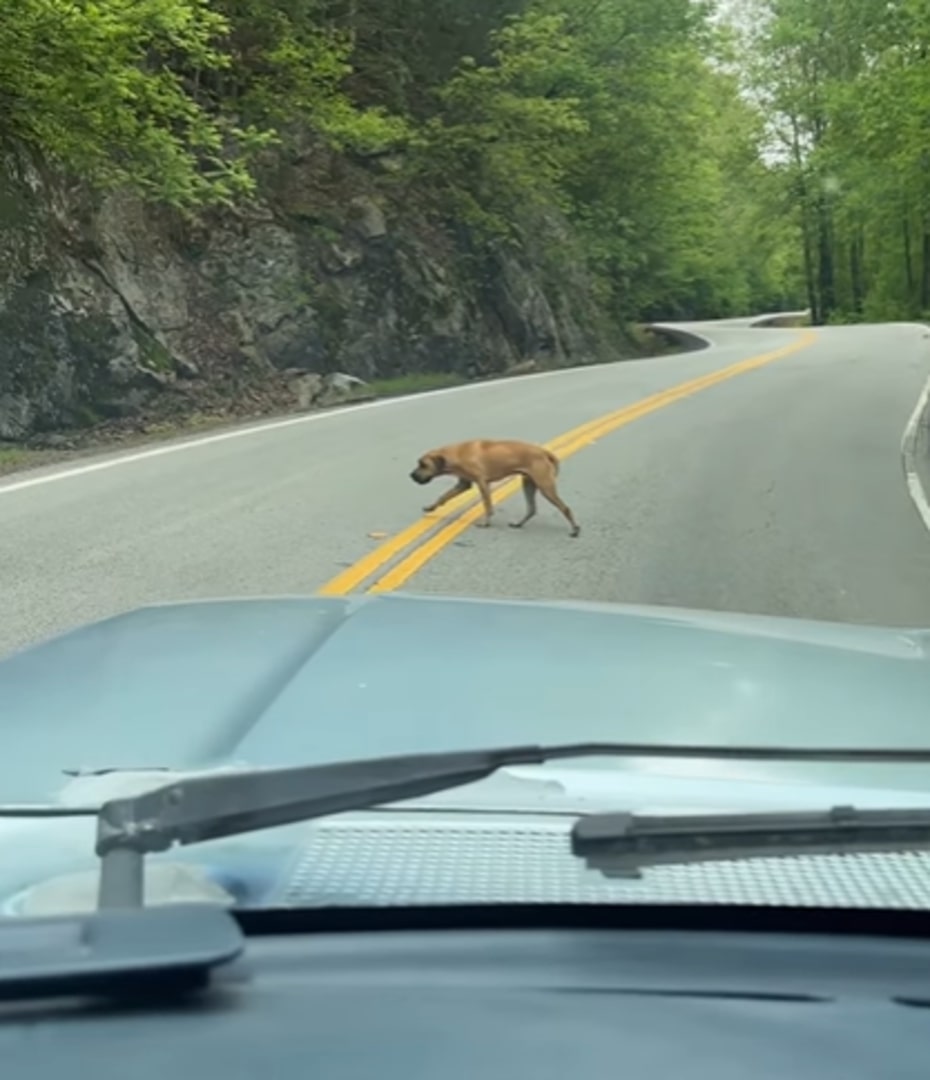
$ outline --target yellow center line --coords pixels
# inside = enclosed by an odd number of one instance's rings
[[[410,545],[436,528],[437,521],[445,523],[376,581],[367,591],[375,594],[397,589],[483,515],[482,505],[470,491],[451,501],[440,509],[396,534],[325,584],[319,591],[320,595],[337,596],[350,592]],[[656,393],[604,416],[591,420],[543,444],[564,460],[600,438],[637,419],[722,382],[799,351],[816,341],[816,334],[805,330],[789,345],[752,357]],[[521,478],[512,478],[499,485],[492,494],[492,501],[496,506],[520,490]]]

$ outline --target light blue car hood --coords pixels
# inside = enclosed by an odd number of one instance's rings
[[[323,762],[368,755],[451,750],[501,744],[602,740],[808,745],[925,746],[930,740],[930,667],[927,632],[623,605],[470,600],[396,594],[348,598],[242,599],[147,607],[74,630],[0,661],[0,736],[12,751],[0,756],[0,799],[7,802],[51,799],[66,768],[143,767],[200,768],[235,762],[265,765]],[[789,776],[899,784],[903,767],[729,765],[713,769],[715,775],[754,777]],[[907,765],[905,774],[930,790],[929,770]],[[680,766],[706,775],[706,762]],[[640,761],[637,769],[668,766]]]
[[[890,747],[927,746],[930,727],[928,632],[624,605],[495,601],[392,594],[360,597],[225,600],[148,607],[78,629],[0,661],[0,733],[9,751],[0,757],[0,802],[11,803],[61,800],[71,783],[63,770],[165,767],[182,771],[246,765],[290,765],[375,755],[581,740]],[[516,771],[427,802],[441,818],[444,807],[557,814],[580,808],[755,807],[832,805],[850,799],[884,805],[930,798],[930,769],[923,766],[804,765],[609,759]],[[37,826],[5,822],[0,895],[27,877],[73,862],[78,832],[90,858],[93,832],[88,821]],[[275,852],[273,878],[303,856],[280,840],[226,841],[224,851]],[[369,843],[377,814],[315,825],[314,844],[331,828]],[[565,859],[564,834],[559,833],[558,858]]]

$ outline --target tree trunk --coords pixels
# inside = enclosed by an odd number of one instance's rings
[[[922,235],[921,254],[920,316],[924,316],[930,309],[930,234],[925,224]]]
[[[814,267],[814,249],[809,222],[805,213],[802,223],[803,245],[803,256],[805,271],[805,279],[811,323],[813,325],[821,325],[823,320]]]
[[[903,248],[903,253],[907,293],[908,305],[913,304],[915,297],[915,285],[913,269],[909,222],[906,215],[902,220]]]
[[[831,215],[825,200],[820,198],[817,205],[817,246],[818,268],[818,289],[820,301],[820,316],[822,322],[826,322],[836,307],[836,295]]]
[[[863,277],[864,251],[864,243],[862,233],[858,229],[850,244],[849,257],[850,280],[852,299],[852,307],[855,314],[861,315],[863,311],[865,291]]]

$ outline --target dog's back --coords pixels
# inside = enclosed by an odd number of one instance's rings
[[[505,439],[481,439],[458,444],[450,457],[474,463],[476,473],[481,473],[489,480],[498,480],[510,475],[531,473],[537,471],[546,461],[556,473],[558,469],[558,460],[552,452],[540,445],[521,440]]]

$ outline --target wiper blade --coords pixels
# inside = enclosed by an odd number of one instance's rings
[[[481,780],[502,767],[543,763],[560,759],[599,756],[797,761],[891,762],[913,764],[930,762],[929,749],[795,748],[789,747],[592,743],[516,746],[470,751],[386,757],[295,768],[235,770],[181,778],[135,796],[104,801],[98,815],[96,850],[102,861],[99,906],[141,906],[143,891],[143,855],[167,850],[175,843],[188,844],[428,795]],[[75,816],[88,813],[86,808],[73,808]]]
[[[576,821],[572,830],[572,852],[606,877],[639,877],[644,867],[746,859],[930,850],[930,809],[895,809],[859,810],[850,806],[838,806],[824,811],[661,816],[621,813],[589,815]]]

